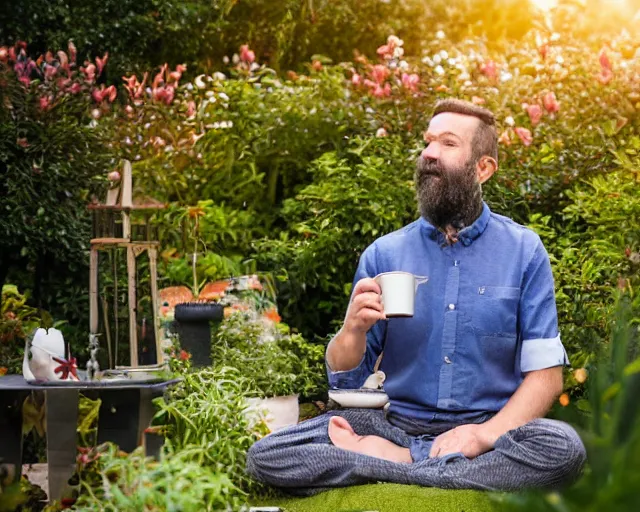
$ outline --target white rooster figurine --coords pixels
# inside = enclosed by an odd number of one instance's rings
[[[54,328],[37,328],[30,342],[27,338],[23,362],[23,377],[28,381],[79,380],[75,358],[65,359],[65,346],[63,337],[61,332]]]

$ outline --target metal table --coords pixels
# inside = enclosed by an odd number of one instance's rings
[[[113,382],[103,381],[84,381],[61,384],[54,383],[30,384],[20,375],[0,376],[0,460],[4,464],[14,465],[16,481],[20,478],[22,469],[22,404],[31,391],[43,391],[45,395],[46,432],[49,500],[55,500],[61,497],[69,480],[76,468],[78,404],[80,392],[92,399],[101,398],[98,423],[97,438],[98,444],[109,441],[118,445],[123,451],[130,452],[142,443],[143,434],[155,413],[152,400],[160,396],[169,385],[176,383],[179,379],[152,383],[136,381]]]

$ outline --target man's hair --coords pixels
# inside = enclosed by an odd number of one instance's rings
[[[436,104],[432,118],[441,113],[456,113],[475,117],[480,120],[472,141],[472,157],[475,163],[483,156],[487,155],[493,157],[497,162],[498,158],[498,147],[495,123],[495,116],[490,110],[460,99],[451,98],[449,99],[439,100]]]

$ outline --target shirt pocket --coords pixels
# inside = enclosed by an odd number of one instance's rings
[[[520,296],[520,287],[480,285],[474,292],[472,308],[472,325],[476,333],[485,336],[515,336],[517,332],[517,321]]]

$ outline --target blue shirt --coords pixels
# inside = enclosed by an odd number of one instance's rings
[[[363,252],[353,282],[388,271],[406,271],[430,279],[417,290],[414,316],[410,318],[392,318],[378,322],[367,332],[367,349],[359,366],[351,370],[334,372],[327,366],[330,387],[346,389],[360,388],[372,371],[379,354],[384,350],[380,368],[386,375],[384,388],[390,399],[390,412],[426,421],[465,422],[499,411],[520,385],[526,372],[568,364],[567,355],[559,337],[552,271],[548,255],[538,235],[508,218],[491,212],[485,202],[482,213],[474,223],[459,232],[457,244],[445,245],[444,234],[422,218],[397,231],[379,238]]]

